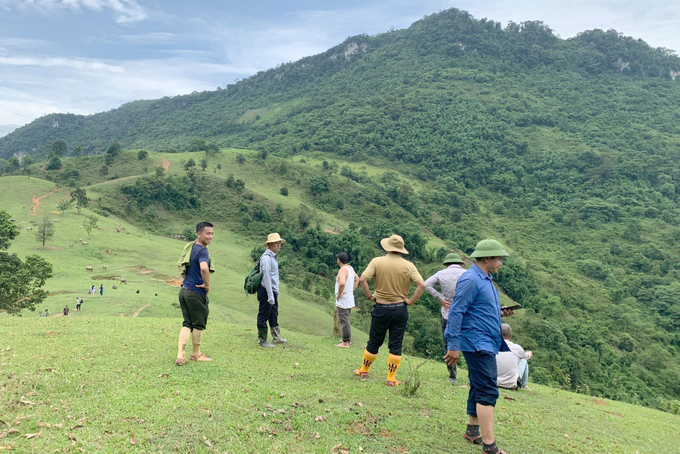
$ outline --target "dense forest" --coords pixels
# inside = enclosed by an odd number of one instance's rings
[[[98,202],[99,209],[152,226],[159,217],[185,210],[213,212],[247,235],[277,229],[290,238],[291,248],[283,263],[304,273],[283,272],[292,284],[323,296],[333,269],[333,250],[350,247],[360,269],[378,250],[376,240],[392,232],[402,233],[413,246],[415,262],[431,272],[439,252],[423,247],[430,234],[466,254],[484,237],[498,237],[512,254],[496,278],[505,294],[525,305],[531,313],[516,330],[523,346],[542,352],[532,367],[532,378],[542,383],[680,412],[680,262],[675,254],[680,242],[680,80],[676,80],[680,59],[672,52],[611,31],[592,30],[563,41],[539,21],[505,26],[452,9],[422,19],[408,28],[374,36],[355,36],[322,54],[283,65],[215,91],[127,104],[112,111],[89,116],[46,115],[0,140],[3,172],[18,172],[31,166],[9,158],[16,153],[49,160],[44,176],[64,184],[85,185],[76,163],[64,168],[53,159],[74,153],[94,156],[114,176],[118,161],[125,159],[111,144],[169,152],[204,150],[208,154],[230,146],[259,150],[266,178],[279,178],[282,186],[304,185],[310,208],[286,209],[256,196],[240,183],[237,169],[230,181],[190,168],[181,177],[147,169],[143,178],[116,186]],[[436,303],[427,298],[412,313],[410,331],[420,355],[438,356],[437,327],[426,322],[436,315]],[[352,226],[340,235],[327,234],[313,216],[315,210],[349,220]],[[291,158],[302,153],[326,157],[323,167],[294,164]],[[355,169],[363,163],[399,170],[376,178]],[[201,193],[195,189],[198,183],[215,189]]]

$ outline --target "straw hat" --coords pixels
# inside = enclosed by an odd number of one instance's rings
[[[279,234],[275,232],[268,235],[268,237],[264,244],[267,245],[267,244],[272,243],[281,242],[282,244],[286,243],[286,240],[282,239]]]
[[[380,243],[384,250],[388,252],[399,252],[404,254],[408,254],[408,251],[404,247],[404,241],[402,237],[396,234],[386,238],[382,239]]]

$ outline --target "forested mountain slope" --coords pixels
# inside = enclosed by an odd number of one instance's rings
[[[0,140],[1,157],[22,151],[45,157],[53,140],[60,138],[92,155],[105,150],[114,139],[125,147],[177,151],[200,149],[203,142],[262,150],[247,166],[262,160],[262,179],[302,191],[312,207],[327,216],[348,221],[373,239],[395,230],[430,232],[449,247],[469,253],[477,241],[489,236],[500,239],[512,254],[497,278],[506,294],[530,308],[515,326],[521,343],[537,352],[534,378],[539,382],[676,411],[680,408],[680,263],[675,255],[680,243],[679,171],[680,145],[680,80],[673,78],[680,61],[673,53],[612,32],[592,31],[562,41],[540,22],[502,27],[493,21],[477,20],[455,9],[424,18],[407,29],[374,36],[357,36],[324,53],[266,71],[221,90],[159,100],[133,102],[115,110],[91,116],[49,115]],[[227,184],[229,204],[195,190],[196,181],[149,175],[103,197],[100,209],[148,223],[158,219],[157,206],[177,210],[157,192],[158,178],[203,202],[186,210],[225,206],[217,215],[242,224],[245,231],[285,230],[305,271],[325,279],[333,262],[330,252],[336,244],[352,244],[356,237],[337,240],[305,220],[305,210],[288,211],[271,200],[249,199]],[[57,182],[83,184],[68,167],[46,175]],[[417,263],[431,263],[431,253],[415,255]],[[225,186],[208,173],[211,189]],[[230,157],[236,179],[243,169]],[[387,167],[399,173],[372,171]]]

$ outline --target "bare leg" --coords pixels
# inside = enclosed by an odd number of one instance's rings
[[[482,405],[478,403],[476,406],[478,417],[476,418],[479,422],[480,430],[482,435],[482,439],[485,444],[491,444],[495,442],[494,425],[494,407],[489,405]]]

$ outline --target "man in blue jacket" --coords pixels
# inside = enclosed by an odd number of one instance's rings
[[[467,363],[470,386],[467,408],[469,419],[468,426],[463,438],[473,443],[482,444],[483,454],[504,454],[496,444],[494,432],[494,407],[498,398],[496,354],[500,351],[509,351],[501,336],[501,316],[511,315],[514,311],[501,309],[498,292],[493,284],[492,277],[502,265],[502,258],[508,255],[499,242],[488,238],[478,243],[471,257],[477,261],[458,279],[454,298],[450,309],[445,335],[447,343],[447,352],[443,360],[452,367],[458,362],[461,350]]]
[[[207,247],[212,241],[214,232],[213,225],[207,222],[201,222],[196,226],[197,239],[192,248],[188,266],[184,275],[184,281],[179,293],[179,301],[183,316],[183,323],[178,342],[178,353],[176,361],[176,366],[182,366],[187,362],[186,355],[186,349],[190,336],[192,340],[192,350],[189,360],[205,362],[212,360],[201,352],[200,348],[209,313],[209,302],[208,295],[210,288],[210,259]]]

